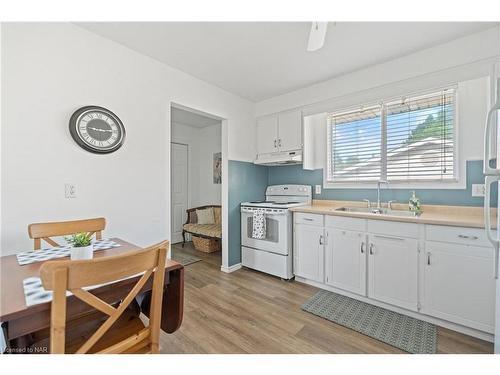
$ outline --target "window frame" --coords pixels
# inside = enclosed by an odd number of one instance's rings
[[[361,105],[353,105],[346,107],[339,107],[328,112],[342,112],[376,105],[380,105],[381,109],[381,171],[380,180],[385,180],[387,171],[387,127],[386,104],[400,99],[405,96],[417,96],[435,93],[449,89],[454,89],[453,144],[453,161],[454,177],[446,180],[440,179],[412,180],[393,180],[389,181],[391,188],[402,189],[466,189],[465,172],[465,163],[461,163],[460,155],[459,134],[459,119],[460,115],[459,100],[459,88],[457,83],[426,90],[420,90],[403,95],[399,95],[385,98],[382,100],[366,102]],[[327,122],[325,128],[326,139],[325,166],[323,169],[323,188],[329,189],[333,189],[337,188],[341,189],[346,188],[358,189],[373,188],[377,186],[377,182],[369,181],[336,181],[332,180],[332,142],[330,128],[327,115]]]

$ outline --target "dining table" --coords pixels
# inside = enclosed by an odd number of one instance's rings
[[[28,306],[26,302],[23,280],[32,277],[39,277],[39,269],[45,261],[41,261],[23,265],[19,264],[16,254],[0,257],[0,320],[6,346],[5,353],[27,353],[32,341],[32,334],[50,328],[50,319],[51,301]],[[184,267],[177,262],[167,258],[165,266],[165,276],[162,306],[161,329],[167,333],[174,333],[182,324],[184,297]],[[139,279],[140,275],[106,284],[91,290],[92,294],[110,304],[116,304],[122,301]],[[67,321],[70,322],[92,314],[100,314],[96,310],[71,294],[67,301]],[[152,285],[152,278],[150,278],[130,307],[137,315],[142,314],[149,316],[149,308]],[[110,238],[120,246],[94,252],[94,258],[113,256],[142,249],[142,247],[133,244],[119,238]],[[69,258],[68,257],[49,260],[56,261]]]

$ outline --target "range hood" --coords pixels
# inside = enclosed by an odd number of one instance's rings
[[[294,150],[296,151],[291,151],[275,153],[265,154],[261,154],[256,157],[258,158],[254,160],[254,164],[272,166],[279,166],[297,164],[302,164],[302,150]]]

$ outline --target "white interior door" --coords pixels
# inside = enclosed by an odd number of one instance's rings
[[[188,146],[184,144],[172,143],[171,147],[171,224],[172,230],[171,239],[172,243],[177,243],[182,241],[182,229],[183,225],[186,221],[186,211],[188,204]]]

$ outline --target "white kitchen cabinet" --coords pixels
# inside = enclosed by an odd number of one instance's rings
[[[414,239],[402,237],[373,234],[369,234],[368,249],[368,272],[369,276],[368,289],[368,296],[374,299],[411,310],[417,310],[418,296],[417,290],[418,250],[418,241]]]
[[[256,131],[257,153],[262,154],[278,152],[278,115],[274,114],[273,115],[262,117],[257,119],[256,126]]]
[[[294,110],[257,118],[256,129],[257,155],[266,154],[279,152],[283,152],[302,149],[302,112],[299,110]]]
[[[325,283],[338,288],[361,295],[366,296],[366,249],[366,233],[326,227],[325,232],[326,239],[325,250]]]
[[[284,112],[278,114],[278,143],[279,151],[286,151],[297,150],[302,148],[302,112],[299,110],[290,111]]]
[[[493,264],[493,249],[489,247],[483,247],[431,241],[426,241],[425,246],[425,253],[423,258],[424,284],[422,312],[436,317],[491,333],[494,331],[495,291],[495,284]]]
[[[297,276],[321,283],[324,281],[324,230],[322,226],[295,224],[294,231],[294,274]]]

